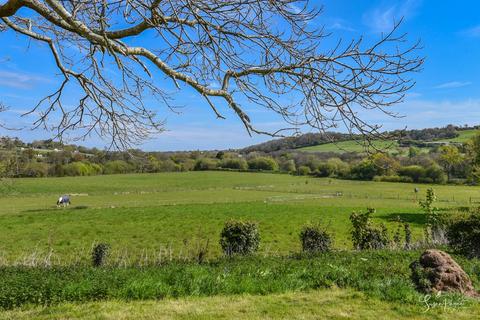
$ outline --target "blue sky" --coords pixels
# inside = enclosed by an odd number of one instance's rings
[[[408,32],[410,41],[421,40],[424,48],[422,52],[426,59],[422,72],[413,76],[417,83],[404,102],[393,109],[405,117],[396,119],[377,114],[370,114],[367,119],[382,124],[385,129],[430,127],[451,124],[479,124],[480,112],[480,2],[471,0],[458,2],[426,0],[383,1],[339,0],[312,1],[313,5],[324,5],[324,14],[315,22],[332,32],[332,37],[341,37],[346,40],[363,36],[369,39],[374,39],[391,28],[394,21],[404,17],[404,22],[400,31]],[[0,130],[0,134],[19,136],[27,141],[49,137],[49,133],[43,130],[28,130],[32,118],[18,116],[34,105],[38,99],[49,93],[58,80],[52,59],[45,49],[12,34],[0,32],[0,100],[11,107],[9,111],[1,115],[3,122],[12,127],[25,128],[19,131]],[[167,131],[149,140],[141,147],[150,150],[183,150],[237,148],[268,140],[266,136],[249,136],[238,119],[232,114],[227,113],[227,120],[218,120],[201,98],[193,92],[187,90],[175,94],[176,102],[184,106],[179,113],[172,113],[160,105],[156,106],[162,118],[166,120]],[[278,128],[281,124],[278,117],[253,105],[244,106],[257,126],[266,129]],[[108,143],[95,137],[81,144],[102,147]],[[165,80],[159,78],[159,85],[167,85]]]

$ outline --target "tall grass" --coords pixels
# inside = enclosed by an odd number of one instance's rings
[[[13,266],[0,268],[0,308],[9,309],[27,304],[48,305],[63,302],[80,302],[113,299],[132,300],[240,294],[265,294],[312,289],[336,287],[357,289],[372,297],[411,304],[420,304],[422,296],[416,292],[410,279],[409,264],[418,257],[420,251],[372,251],[368,252],[334,252],[322,254],[314,257],[299,255],[287,257],[252,257],[237,259],[221,259],[202,264],[181,262],[171,262],[160,266],[128,267],[124,268],[114,267],[95,268],[85,265],[49,267],[37,267]],[[480,260],[466,260],[460,257],[455,257],[471,277],[476,287],[480,285]]]

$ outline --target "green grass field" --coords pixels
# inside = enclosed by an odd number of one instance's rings
[[[466,142],[471,139],[477,134],[480,132],[477,130],[460,130],[462,131],[458,131],[459,135],[458,137],[452,139],[442,140],[440,141],[446,141],[453,142],[462,143]]]
[[[343,141],[335,143],[329,143],[313,146],[301,148],[297,149],[305,152],[333,152],[337,153],[352,152],[357,152],[361,153],[366,151],[366,146],[360,141],[348,140],[350,141]],[[394,141],[376,140],[372,142],[372,147],[369,149],[375,149],[396,151],[399,145]]]
[[[362,153],[366,151],[365,147],[362,143],[362,141],[358,142],[353,140],[343,141],[335,143],[330,143],[307,147],[299,148],[298,151],[309,152],[332,152],[336,153],[355,152]],[[384,150],[390,152],[397,152],[401,154],[405,154],[408,152],[408,148],[400,148],[397,142],[393,141],[376,140],[372,142],[373,146],[370,151],[375,151],[374,149]],[[478,130],[462,130],[458,131],[459,135],[458,137],[450,139],[440,140],[437,142],[446,142],[463,143],[473,138],[478,132]],[[424,152],[428,152],[429,148],[420,148]]]
[[[219,234],[225,221],[232,218],[250,219],[259,222],[261,241],[259,256],[283,256],[301,251],[298,234],[302,225],[309,222],[322,221],[335,234],[335,247],[342,250],[351,248],[349,215],[354,210],[363,210],[368,207],[376,208],[375,221],[386,223],[393,234],[398,216],[410,223],[416,240],[422,237],[424,217],[415,198],[414,187],[420,187],[420,196],[424,195],[428,185],[353,181],[292,176],[284,174],[219,172],[196,172],[122,175],[64,178],[18,179],[3,182],[0,201],[0,265],[7,269],[17,264],[37,266],[50,265],[68,265],[89,260],[92,243],[107,242],[112,246],[110,261],[116,265],[145,265],[192,258],[200,246],[208,246],[208,258],[214,260],[220,257]],[[424,314],[420,303],[403,307],[400,302],[385,301],[382,295],[357,293],[347,284],[330,295],[324,291],[302,291],[317,288],[314,284],[303,285],[304,278],[297,282],[292,278],[291,289],[267,289],[261,297],[255,297],[260,292],[241,289],[237,292],[253,294],[232,297],[230,292],[225,296],[189,298],[190,293],[180,300],[122,302],[116,300],[83,304],[63,303],[49,307],[27,306],[0,314],[0,319],[38,318],[43,319],[88,318],[103,319],[146,319],[159,310],[165,310],[164,318],[176,317],[182,319],[237,318],[241,319],[282,318],[288,319],[347,318],[349,310],[359,310],[351,319],[368,319],[374,316],[387,314],[399,319],[448,319],[451,314],[443,310]],[[434,185],[438,198],[438,207],[480,206],[480,187]],[[55,203],[58,196],[65,193],[72,194],[72,205],[68,208],[57,208]],[[454,311],[459,319],[466,318],[479,307],[473,305]],[[227,305],[233,301],[246,307],[220,308],[215,305]],[[367,301],[379,309],[372,310],[363,306]],[[402,265],[404,272],[410,259],[410,255]],[[340,265],[338,271],[349,272]],[[204,270],[200,272],[198,282],[202,279]],[[472,271],[475,275],[477,266],[473,264]],[[338,307],[327,307],[331,303]],[[409,281],[406,275],[402,281]],[[258,300],[258,308],[253,306]]]
[[[334,288],[334,289],[287,293],[267,295],[246,295],[224,296],[178,299],[136,301],[127,302],[114,300],[105,302],[98,302],[79,304],[67,303],[51,307],[32,307],[8,311],[0,315],[0,319],[97,319],[121,320],[128,319],[183,319],[187,320],[228,319],[250,320],[271,319],[300,319],[304,320],[335,319],[357,319],[368,320],[372,319],[425,320],[429,319],[446,320],[454,318],[458,320],[469,320],[480,313],[480,306],[476,305],[443,308],[443,306],[431,308],[427,305],[412,306],[399,303],[386,302],[378,299],[368,297],[358,291]]]
[[[0,199],[0,249],[2,262],[9,264],[52,250],[52,258],[61,263],[70,263],[71,259],[88,258],[88,252],[94,242],[109,242],[114,252],[123,255],[127,252],[133,258],[148,251],[150,256],[166,250],[178,257],[185,256],[199,244],[209,241],[209,257],[219,256],[218,236],[225,221],[232,217],[258,221],[262,237],[261,252],[285,254],[299,249],[298,233],[302,225],[308,222],[322,221],[336,234],[335,247],[340,248],[350,248],[348,217],[352,211],[373,207],[377,209],[376,220],[393,225],[393,220],[398,216],[411,224],[415,235],[422,235],[423,216],[415,199],[414,188],[419,186],[421,195],[427,189],[427,185],[384,183],[323,179],[276,174],[260,173],[210,172],[189,172],[185,173],[142,174],[65,178],[15,179]],[[463,186],[435,186],[440,206],[468,206],[472,202],[480,202],[480,188]],[[55,202],[58,196],[65,193],[72,194],[72,205],[68,208],[57,208]]]
[[[185,256],[198,245],[209,241],[209,257],[219,256],[218,236],[225,221],[232,217],[258,221],[262,237],[260,252],[286,254],[299,249],[298,233],[302,225],[308,222],[322,221],[336,234],[335,247],[340,248],[350,248],[348,217],[352,211],[373,207],[377,209],[375,217],[377,221],[393,225],[393,220],[398,216],[411,224],[415,235],[419,236],[422,232],[423,216],[415,199],[414,188],[419,186],[421,196],[429,186],[423,185],[367,182],[324,179],[265,173],[205,172],[122,175],[66,178],[15,179],[0,199],[0,249],[2,262],[9,264],[52,250],[52,258],[61,263],[70,263],[71,259],[88,258],[88,252],[94,242],[109,242],[112,246],[112,250],[120,255],[126,252],[133,258],[148,251],[150,256],[166,250],[178,257]],[[480,188],[464,186],[434,186],[439,198],[439,207],[470,206],[480,201]],[[72,205],[68,208],[57,208],[55,202],[58,196],[65,193],[72,194]]]

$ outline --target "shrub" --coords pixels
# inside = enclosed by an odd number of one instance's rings
[[[168,159],[164,161],[159,161],[159,171],[164,172],[176,172],[181,171],[181,166],[170,159]]]
[[[478,212],[467,217],[462,218],[450,224],[447,228],[447,237],[449,245],[455,250],[462,254],[472,258],[473,257],[480,258],[480,215]]]
[[[330,177],[334,175],[335,173],[335,166],[331,163],[327,162],[323,162],[325,163],[322,163],[318,166],[315,174],[319,177]]]
[[[331,175],[331,176],[336,177],[345,177],[349,174],[350,170],[349,164],[345,162],[338,158],[333,158],[326,161],[329,166],[334,168],[334,170]]]
[[[248,169],[248,167],[247,163],[244,159],[226,158],[228,159],[223,159],[220,164],[221,169],[222,168],[229,169],[244,170]]]
[[[400,168],[398,172],[400,176],[410,177],[414,182],[419,182],[420,179],[425,178],[426,174],[426,170],[422,167],[417,165],[411,165],[413,166],[409,166]]]
[[[196,161],[194,168],[195,171],[198,171],[213,170],[217,168],[218,161],[208,158],[201,158]]]
[[[182,171],[193,171],[195,166],[196,161],[192,159],[185,159],[180,165],[181,172]]]
[[[441,167],[435,164],[432,165],[426,168],[425,172],[426,176],[432,180],[432,182],[442,184],[446,182],[447,178],[446,174],[445,173]]]
[[[89,162],[73,162],[63,166],[63,171],[64,175],[71,176],[84,176],[97,175],[102,173],[102,168],[101,166],[97,164],[93,164]]]
[[[220,244],[224,253],[228,256],[237,255],[246,255],[251,254],[257,251],[259,246],[260,238],[257,224],[253,222],[233,220],[226,222],[220,236]]]
[[[259,157],[248,160],[248,168],[252,170],[259,170],[274,171],[278,171],[279,167],[277,162],[272,158],[268,157]]]
[[[46,163],[36,162],[29,162],[22,170],[21,175],[25,177],[46,177],[48,174],[48,166]]]
[[[291,173],[295,173],[296,169],[296,166],[294,160],[287,160],[283,162],[282,162],[280,166],[280,169],[285,172]]]
[[[426,222],[424,231],[425,233],[425,237],[427,242],[433,241],[434,242],[444,242],[445,238],[445,224],[446,226],[445,218],[441,216],[438,208],[434,204],[437,200],[437,198],[434,189],[430,188],[426,191],[425,200],[419,202],[420,207],[424,210],[426,217]]]
[[[375,209],[368,209],[366,213],[359,213],[353,212],[350,216],[350,220],[352,223],[353,228],[351,232],[352,239],[354,247],[358,250],[378,249],[382,249],[386,247],[390,243],[387,230],[383,224],[379,227],[373,226],[371,220],[370,215],[375,212]]]
[[[302,166],[298,167],[297,171],[297,175],[309,175],[311,172],[310,168],[307,166]]]
[[[374,163],[368,160],[365,160],[353,166],[351,170],[351,175],[353,179],[366,180],[372,180],[375,175],[377,175],[377,168],[376,168]]]
[[[113,161],[109,161],[105,163],[104,168],[104,173],[107,174],[117,174],[128,173],[133,171],[133,167],[128,163],[126,161],[120,160],[115,160]]]
[[[103,243],[99,243],[93,248],[92,253],[92,265],[95,267],[99,267],[104,265],[107,257],[110,246],[107,244]]]
[[[327,232],[325,228],[319,225],[307,225],[302,228],[300,234],[300,238],[302,246],[302,251],[310,253],[327,252],[332,250],[332,238],[331,234]]]

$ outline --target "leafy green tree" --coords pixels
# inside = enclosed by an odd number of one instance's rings
[[[418,182],[423,178],[426,176],[426,170],[421,166],[416,165],[413,165],[409,166],[403,167],[399,169],[399,175],[402,176],[410,177],[414,182]]]
[[[301,166],[297,168],[297,173],[298,175],[302,175],[305,176],[310,174],[311,172],[310,167],[306,166]]]
[[[279,167],[278,164],[275,159],[274,159],[270,157],[259,157],[248,160],[248,168],[252,170],[257,170],[274,171],[278,171]]]
[[[194,167],[194,170],[198,171],[207,170],[212,170],[216,169],[218,165],[218,161],[208,158],[201,158],[197,160]]]
[[[408,155],[409,158],[413,158],[419,155],[420,153],[420,149],[414,146],[410,146],[409,148]]]
[[[244,170],[248,169],[248,165],[246,161],[244,159],[238,158],[224,158],[220,163],[220,167],[222,168],[229,169]]]
[[[21,175],[25,177],[46,177],[48,174],[48,165],[45,163],[33,161],[28,163],[23,167],[21,171]]]
[[[448,180],[450,180],[452,175],[454,171],[455,166],[459,164],[463,161],[463,157],[456,146],[446,145],[448,146],[442,146],[439,151],[440,151],[439,161],[440,163],[444,168],[447,174]]]
[[[376,171],[376,175],[380,175],[382,176],[387,175],[387,176],[396,174],[400,166],[400,164],[394,159],[387,154],[383,153],[377,153],[371,156],[371,160],[375,167]]]
[[[285,172],[293,173],[297,170],[296,169],[295,161],[291,159],[289,160],[288,160],[281,162],[280,167],[281,170]]]
[[[114,161],[109,161],[105,163],[104,168],[104,173],[107,174],[116,174],[129,173],[133,171],[132,166],[125,161],[121,160],[112,160]]]
[[[377,168],[373,162],[369,160],[363,160],[357,164],[352,167],[351,172],[351,177],[355,179],[364,180],[372,180],[377,174]]]
[[[149,155],[147,158],[147,163],[146,168],[147,172],[159,172],[161,168],[161,162],[153,155]]]

